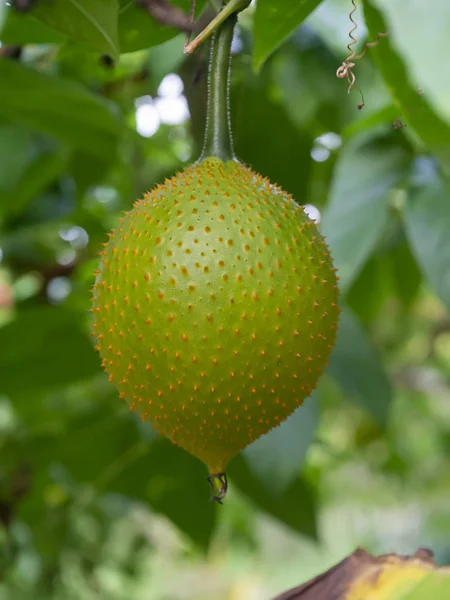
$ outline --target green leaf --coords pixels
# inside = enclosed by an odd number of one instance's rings
[[[99,372],[100,362],[88,336],[83,332],[74,314],[59,307],[39,307],[20,311],[14,320],[0,328],[0,369],[2,374],[0,382],[0,393],[13,396],[26,391],[50,389],[89,377]]]
[[[395,291],[403,304],[404,308],[408,308],[416,297],[419,290],[422,279],[420,270],[408,244],[404,243],[392,250],[388,255],[386,261],[390,267],[391,281]]]
[[[253,33],[254,37],[253,64],[255,70],[259,70],[268,57],[307,17],[321,2],[321,0],[297,0],[293,3],[292,0],[258,0],[254,18],[254,26]]]
[[[246,71],[244,75],[247,84],[232,89],[231,100],[233,129],[235,133],[235,150],[238,157],[257,172],[262,174],[294,196],[300,205],[306,197],[312,161],[310,154],[313,143],[312,137],[308,131],[298,129],[289,117],[284,106],[270,98],[270,90],[261,79]]]
[[[424,143],[436,156],[440,161],[446,172],[450,172],[450,127],[447,122],[436,115],[426,97],[417,93],[417,88],[412,82],[404,63],[394,47],[392,42],[387,36],[376,46],[370,50],[387,85],[401,108],[401,114],[410,127],[414,129]],[[372,0],[364,0],[365,16],[371,39],[375,39],[378,33],[387,31],[387,24],[381,12],[376,9]],[[405,23],[411,24],[408,18]]]
[[[318,412],[317,399],[315,395],[305,400],[304,405],[300,407],[282,424],[257,440],[244,451],[245,458],[254,473],[261,481],[268,492],[277,495],[283,494],[298,475],[305,458],[307,451],[315,436],[318,419]]]
[[[35,18],[29,13],[20,12],[12,7],[6,7],[5,14],[5,22],[1,34],[2,43],[10,45],[39,44],[59,44],[64,42],[67,38],[44,23]]]
[[[382,308],[387,296],[390,292],[386,261],[385,262],[377,255],[370,257],[346,294],[346,301],[348,305],[355,313],[364,325],[373,321]]]
[[[138,6],[136,0],[121,0],[119,14],[119,35],[121,52],[133,52],[139,50],[156,46],[172,38],[179,34],[179,30],[159,23],[154,19],[142,8]],[[169,3],[179,8],[187,14],[190,12],[191,0],[173,0]],[[196,14],[199,15],[207,0],[197,0],[196,5]]]
[[[92,49],[109,55],[117,60],[120,54],[118,38],[118,28],[117,24],[119,7],[118,0],[54,0],[50,2],[35,2],[30,14],[56,30],[66,35],[76,41],[87,45]]]
[[[4,125],[0,127],[0,191],[11,189],[19,180],[30,158],[31,134],[25,129],[12,125]]]
[[[416,297],[419,290],[422,279],[421,273],[412,254],[408,243],[402,242],[387,251],[377,253],[370,258],[357,278],[352,285],[346,297],[346,302],[355,312],[364,324],[371,323],[384,307],[387,300],[397,298],[400,302],[403,314],[409,308]]]
[[[61,175],[65,168],[67,163],[66,157],[62,151],[56,152],[46,152],[41,154],[26,167],[21,178],[13,189],[8,192],[0,192],[0,214],[11,216],[15,216],[21,213],[30,201],[37,197],[41,192]]]
[[[113,105],[75,84],[40,73],[11,60],[0,59],[0,115],[28,126],[34,130],[49,134],[90,155],[110,157],[115,151],[117,140],[121,130],[121,124],[118,116],[114,114]]]
[[[231,461],[229,472],[231,480],[231,485],[236,485],[252,502],[256,507],[289,526],[297,532],[309,537],[315,538],[317,533],[316,524],[316,494],[310,483],[305,479],[297,477],[281,495],[273,496],[261,482],[259,478],[251,469],[241,454]]]
[[[150,49],[148,53],[149,63],[152,75],[152,84],[156,93],[158,86],[166,75],[170,73],[176,73],[184,60],[184,51],[185,35],[177,35],[169,40]]]
[[[393,393],[391,384],[377,353],[368,336],[355,316],[350,310],[344,309],[340,317],[338,338],[330,360],[327,372],[341,387],[355,403],[370,411],[381,424],[386,424]]]
[[[207,470],[202,463],[154,432],[149,424],[143,424],[140,430],[136,416],[129,411],[123,414],[117,412],[118,398],[111,398],[111,408],[103,406],[66,421],[56,429],[56,435],[43,435],[30,440],[22,451],[24,457],[28,455],[36,470],[47,469],[49,465],[58,463],[76,483],[88,484],[90,492],[86,499],[87,503],[105,493],[120,494],[132,501],[138,501],[150,506],[152,510],[166,516],[183,532],[202,548],[207,548],[215,527],[217,506],[210,501],[210,488],[206,480]],[[55,447],[59,449],[55,458]]]
[[[352,139],[342,150],[336,166],[327,204],[322,221],[322,230],[330,247],[340,280],[340,288],[345,292],[360,271],[380,237],[387,222],[389,209],[388,200],[389,191],[407,174],[411,159],[410,153],[401,146],[393,145],[390,138],[367,142],[367,137]]]
[[[202,464],[187,453],[166,440],[159,438],[154,443],[141,445],[142,450],[140,454],[132,464],[127,464],[118,477],[110,482],[108,490],[125,494],[149,503],[152,509],[166,516],[195,542],[205,549],[208,545],[215,527],[217,506],[210,499],[210,489],[207,483],[207,471]],[[139,454],[139,447],[135,450]]]
[[[450,246],[449,242],[450,222],[450,182],[438,181],[411,194],[406,205],[404,217],[407,234],[414,254],[426,278],[432,287],[446,305],[450,307]]]
[[[391,37],[392,44],[402,57],[408,71],[415,82],[420,82],[420,87],[425,90],[427,98],[444,119],[450,122],[450,82],[446,61],[436,58],[448,56],[450,52],[450,39],[448,33],[450,29],[450,4],[446,2],[437,3],[436,7],[431,10],[423,0],[408,0],[408,18],[405,20],[404,3],[400,0],[372,0],[385,17]],[[417,33],[418,29],[422,40],[427,43],[417,43]]]
[[[0,33],[4,32],[3,31],[4,19],[5,21],[6,15],[6,6],[2,1],[0,4]]]
[[[87,493],[80,497],[77,508],[83,508],[103,494],[120,494],[130,501],[137,501],[149,506],[154,511],[165,516],[201,548],[207,549],[215,527],[217,515],[217,505],[210,501],[210,488],[206,480],[207,472],[201,462],[156,434],[148,424],[143,425],[148,432],[139,431],[134,413],[119,414],[112,405],[110,409],[103,406],[52,427],[39,436],[28,436],[24,443],[13,449],[8,446],[0,446],[2,453],[8,456],[14,453],[17,465],[24,461],[31,465],[34,478],[45,473],[49,482],[49,467],[53,466],[52,472],[60,472],[59,480],[71,481],[71,486],[83,484],[88,486]],[[40,517],[43,506],[34,509],[25,502],[20,513],[34,529],[34,520]],[[118,398],[111,398],[111,402],[119,403]],[[155,438],[149,443],[144,438]],[[35,501],[43,503],[42,496]]]

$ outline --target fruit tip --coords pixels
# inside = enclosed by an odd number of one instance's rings
[[[207,476],[207,480],[211,488],[212,495],[210,500],[222,505],[228,489],[228,484],[227,477],[225,472],[218,473],[213,473]]]

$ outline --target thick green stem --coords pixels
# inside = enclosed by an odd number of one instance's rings
[[[208,94],[206,124],[203,150],[200,160],[210,157],[215,157],[225,161],[235,159],[233,148],[229,107],[229,96],[231,61],[231,47],[234,29],[237,18],[237,14],[231,14],[218,28],[215,32],[211,44],[211,49],[208,79]]]

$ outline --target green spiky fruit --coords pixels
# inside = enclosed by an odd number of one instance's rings
[[[290,196],[240,163],[211,158],[190,167],[150,192],[124,216],[104,249],[96,279],[93,300],[94,330],[105,369],[131,407],[165,436],[206,463],[210,473],[222,473],[232,456],[287,418],[315,388],[335,341],[338,315],[336,275],[324,240],[311,220]]]

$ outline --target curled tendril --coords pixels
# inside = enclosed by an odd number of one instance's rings
[[[347,79],[349,85],[348,88],[349,95],[353,88],[357,89],[361,96],[361,102],[358,106],[358,109],[362,109],[365,105],[364,96],[361,90],[355,86],[356,77],[352,70],[355,66],[357,61],[362,59],[366,55],[367,50],[377,45],[382,37],[387,37],[388,33],[378,33],[375,41],[366,43],[362,52],[357,55],[353,46],[357,43],[357,39],[354,35],[358,27],[358,26],[353,17],[353,16],[357,9],[355,0],[351,0],[353,8],[349,14],[349,18],[353,26],[349,33],[351,40],[347,46],[347,48],[350,54],[337,69],[336,76],[341,79]]]

